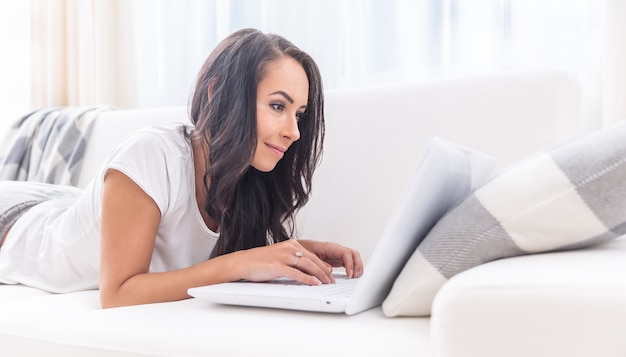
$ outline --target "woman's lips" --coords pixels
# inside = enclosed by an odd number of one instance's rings
[[[283,157],[286,150],[287,149],[282,148],[282,147],[269,144],[266,144],[274,153],[279,159]]]

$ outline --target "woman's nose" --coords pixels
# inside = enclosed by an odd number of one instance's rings
[[[284,137],[289,139],[294,142],[298,140],[300,137],[300,132],[299,130],[297,117],[294,115],[291,119],[287,120],[283,128],[282,135]]]

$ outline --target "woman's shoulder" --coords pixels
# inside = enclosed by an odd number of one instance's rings
[[[115,168],[124,172],[140,172],[149,167],[151,172],[157,172],[177,168],[181,165],[187,165],[192,159],[193,153],[188,133],[188,127],[183,124],[177,124],[166,126],[153,126],[145,127],[128,136],[109,156],[104,165],[103,172],[111,168]]]
[[[105,172],[110,169],[115,169],[125,174],[147,193],[157,204],[161,212],[165,212],[170,204],[170,196],[171,188],[182,188],[193,180],[188,179],[193,176],[192,156],[193,154],[188,133],[188,127],[183,124],[164,126],[153,126],[145,127],[131,134],[111,155],[109,159],[104,165],[100,176],[103,182]]]
[[[138,130],[133,135],[145,140],[150,140],[150,138],[176,142],[179,141],[188,141],[189,134],[192,128],[190,124],[178,123],[172,123],[174,124],[148,126]]]
[[[167,125],[151,126],[143,128],[130,135],[122,145],[125,146],[138,146],[147,151],[154,150],[168,152],[177,152],[183,154],[188,153],[190,149],[190,142],[189,135],[191,128],[190,124],[179,123]]]

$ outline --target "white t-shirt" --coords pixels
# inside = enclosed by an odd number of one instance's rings
[[[208,228],[201,217],[195,197],[195,183],[192,148],[189,139],[184,136],[186,125],[180,124],[173,126],[147,128],[132,135],[114,150],[94,180],[77,199],[50,200],[33,207],[14,224],[0,253],[0,283],[19,283],[53,292],[64,292],[97,289],[99,284],[100,221],[104,175],[111,168],[121,171],[141,187],[155,202],[162,214],[150,267],[151,272],[169,271],[188,267],[207,260],[214,248],[219,235]]]

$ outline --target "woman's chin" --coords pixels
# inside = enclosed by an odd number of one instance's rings
[[[261,172],[263,172],[267,173],[273,171],[277,164],[278,163],[264,163],[258,164],[252,163],[251,166],[257,170]]]

